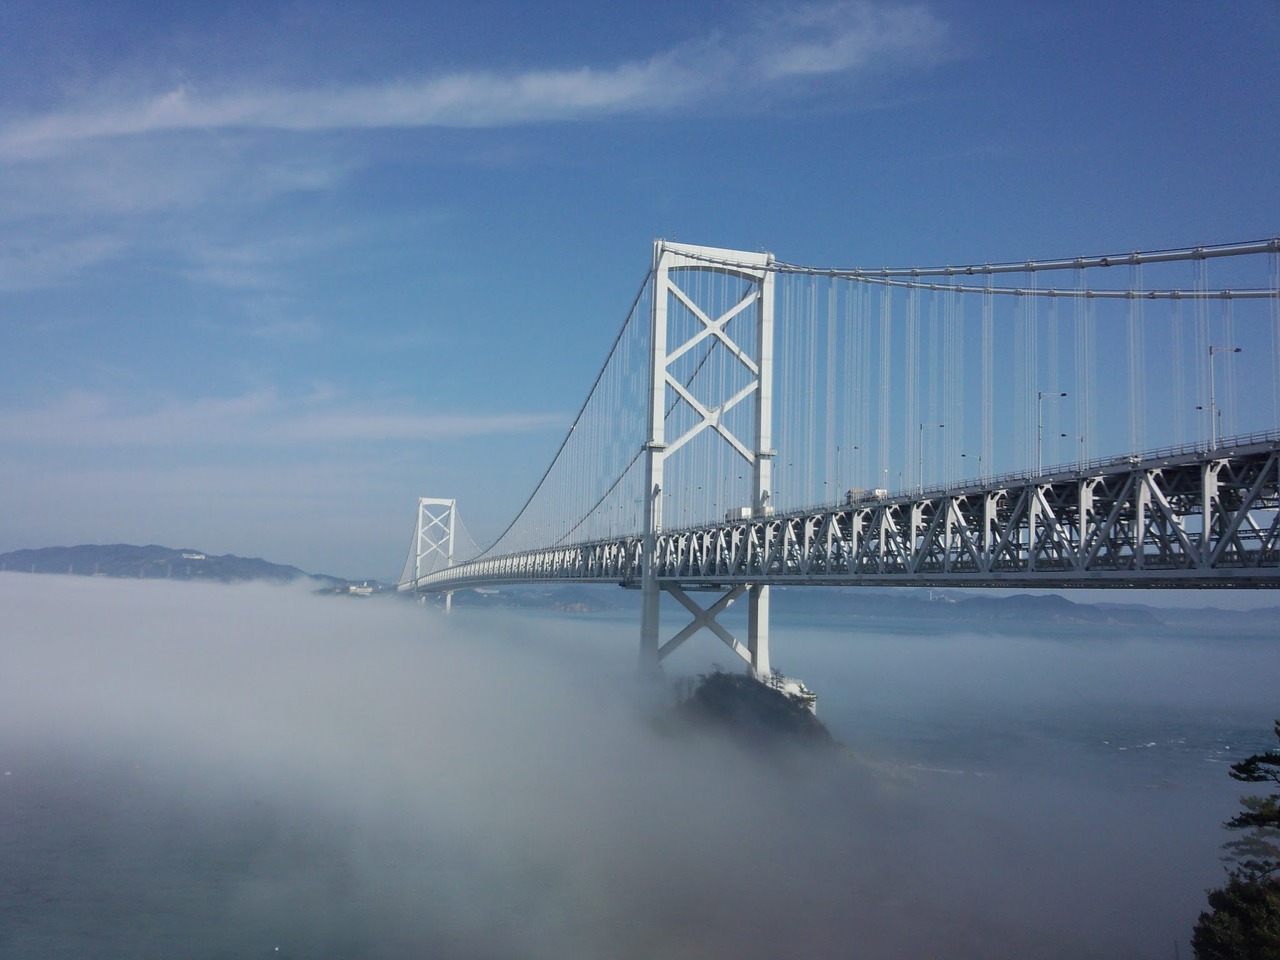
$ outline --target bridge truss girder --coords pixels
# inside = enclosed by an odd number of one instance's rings
[[[926,493],[919,496],[861,502],[659,533],[654,539],[652,574],[663,588],[757,588],[771,585],[882,585],[1069,588],[1080,587],[1280,587],[1280,439],[1237,447],[1135,461],[1126,458],[1100,469]],[[531,581],[612,582],[639,587],[647,564],[644,537],[630,536],[469,562],[422,578],[417,588],[431,590]]]

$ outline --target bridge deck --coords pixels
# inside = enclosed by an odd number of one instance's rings
[[[659,533],[655,539],[658,578],[663,582],[705,587],[747,584],[1020,587],[1276,587],[1280,579],[1280,438],[1236,439],[1214,450],[1173,450],[1053,472],[1037,477],[1004,477],[911,495],[867,496],[860,500]],[[548,581],[640,584],[645,557],[645,539],[638,534],[469,561],[403,584],[401,589],[435,592],[478,586]]]

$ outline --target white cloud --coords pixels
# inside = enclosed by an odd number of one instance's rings
[[[103,234],[70,237],[25,237],[14,235],[0,243],[0,292],[38,289],[50,286],[84,269],[111,259],[123,249],[124,243],[119,237]]]
[[[343,247],[361,236],[357,228],[346,226],[329,226],[305,232],[293,232],[247,237],[238,235],[216,239],[195,231],[184,238],[184,255],[189,265],[184,271],[190,279],[238,290],[263,291],[278,289],[282,284],[281,277],[292,265],[312,259],[319,253]]]
[[[108,75],[74,87],[58,106],[24,109],[16,99],[0,105],[0,219],[12,240],[0,243],[0,291],[46,289],[74,281],[86,268],[136,255],[178,268],[188,279],[238,291],[279,290],[290,263],[318,242],[313,232],[275,249],[242,240],[240,212],[289,195],[336,190],[388,146],[375,137],[343,135],[372,130],[502,127],[568,120],[586,121],[703,108],[747,110],[868,72],[929,64],[944,56],[945,25],[928,7],[847,0],[744,16],[738,29],[678,44],[648,57],[611,65],[587,64],[504,73],[482,68],[358,83],[292,87],[204,75],[167,88]]]
[[[933,59],[942,50],[947,32],[944,24],[925,8],[917,6],[889,7],[863,3],[843,3],[832,5],[808,5],[782,14],[790,41],[762,51],[761,62],[767,76],[777,78],[838,73],[884,65],[898,65],[924,58]]]
[[[227,213],[289,194],[324,190],[336,186],[350,171],[347,162],[331,155],[286,156],[256,143],[214,150],[206,143],[163,144],[118,138],[36,163],[0,163],[0,221],[5,227],[5,239],[0,240],[0,291],[43,289],[63,284],[92,266],[143,253],[154,263],[185,259],[185,272],[194,279],[233,289],[278,288],[282,266],[349,239],[349,229],[326,228],[262,239],[245,240]]]
[[[334,88],[290,89],[266,87],[213,94],[192,83],[123,102],[72,105],[47,115],[14,120],[0,128],[0,157],[35,158],[57,154],[89,140],[150,134],[247,128],[292,131],[322,131],[377,128],[490,127],[642,113],[696,104],[718,94],[749,96],[776,81],[932,61],[940,57],[946,26],[924,6],[880,6],[863,1],[805,6],[773,17],[741,36],[683,44],[649,58],[608,67],[585,66],[505,74],[481,70]]]
[[[319,339],[322,334],[322,326],[314,320],[290,318],[275,318],[255,321],[243,329],[243,335],[257,340],[268,341],[313,341]]]
[[[563,427],[567,419],[563,414],[528,412],[484,414],[451,413],[413,414],[344,407],[334,403],[290,402],[268,392],[168,402],[147,410],[125,410],[105,396],[87,393],[70,394],[58,403],[35,410],[11,410],[0,412],[0,441],[50,447],[168,446],[183,445],[220,446],[264,446],[284,444],[319,444],[344,441],[414,441],[451,439]]]

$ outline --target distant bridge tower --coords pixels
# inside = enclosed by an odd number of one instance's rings
[[[769,600],[767,584],[738,584],[728,589],[711,607],[703,609],[676,583],[658,580],[657,538],[663,529],[664,465],[683,446],[708,429],[750,466],[750,515],[772,514],[772,392],[774,285],[771,255],[656,241],[654,249],[649,398],[649,436],[645,446],[644,556],[640,662],[642,670],[657,671],[659,662],[700,629],[708,628],[748,663],[759,679],[770,675],[768,640]],[[698,345],[708,341],[725,349],[741,368],[738,388],[729,396],[698,396],[697,373],[683,378],[673,374],[673,364]],[[665,643],[659,644],[659,603],[662,590],[674,595],[695,619]],[[748,595],[748,637],[745,649],[715,618],[744,593]],[[697,278],[711,276],[746,281],[736,296],[712,306]],[[666,430],[668,414],[679,405],[687,405],[691,424],[681,435],[668,440]],[[750,399],[754,408],[747,437],[738,436],[749,418],[729,412]]]
[[[419,498],[417,523],[414,542],[415,550],[413,582],[417,583],[421,577],[436,570],[442,560],[444,567],[452,567],[454,563],[455,530],[456,522],[456,499]],[[445,611],[450,612],[452,591],[445,591]]]

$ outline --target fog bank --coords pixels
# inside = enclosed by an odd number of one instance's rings
[[[1071,797],[1041,781],[1005,791],[986,782],[855,760],[762,762],[721,741],[663,739],[647,723],[633,683],[634,631],[598,623],[512,616],[452,619],[409,604],[315,597],[295,590],[0,574],[0,815],[0,955],[20,957],[557,957],[1056,957],[1167,956],[1178,930],[1133,909],[1168,893],[1160,877],[1181,869],[1186,846],[1111,825],[1112,796],[1085,784]],[[1150,792],[1136,791],[1123,823],[1139,822]],[[1215,822],[1194,840],[1201,861]],[[1133,892],[1134,875],[1151,878],[1151,890]]]

